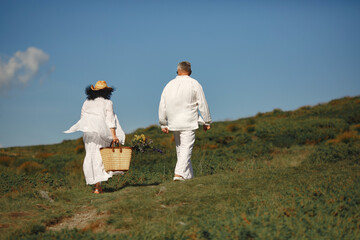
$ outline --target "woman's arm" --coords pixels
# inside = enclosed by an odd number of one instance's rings
[[[116,130],[115,115],[113,109],[113,103],[110,101],[108,101],[105,108],[107,109],[105,109],[106,117],[105,115],[106,122],[108,126],[110,129],[112,136],[113,140],[115,143],[119,143],[119,140],[117,136],[116,135]]]
[[[119,143],[119,139],[117,138],[115,130],[117,129],[114,128],[110,128],[110,129],[112,136],[113,140],[115,143]]]

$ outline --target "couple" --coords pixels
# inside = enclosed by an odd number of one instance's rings
[[[192,150],[195,140],[195,132],[201,123],[205,131],[210,130],[211,117],[204,93],[200,84],[194,79],[190,77],[191,73],[191,64],[187,61],[178,63],[177,70],[178,76],[167,84],[162,93],[159,108],[159,122],[164,133],[173,132],[176,145],[177,159],[174,176],[174,181],[182,181],[193,178],[193,171],[191,163],[191,158]],[[124,144],[125,140],[125,135],[113,110],[113,104],[110,98],[115,88],[108,87],[105,81],[98,81],[95,86],[91,85],[86,88],[87,99],[84,103],[81,112],[81,119],[64,133],[71,133],[77,131],[81,131],[84,133],[83,138],[85,145],[86,155],[84,160],[83,167],[85,177],[87,185],[95,185],[94,193],[101,193],[101,182],[106,180],[116,174],[120,174],[123,172],[105,172],[100,153],[100,148],[109,146],[112,141],[119,143]]]

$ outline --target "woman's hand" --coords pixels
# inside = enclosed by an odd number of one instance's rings
[[[119,143],[119,139],[117,137],[113,137],[113,142],[115,143]]]
[[[113,142],[115,143],[119,143],[119,140],[116,135],[115,128],[110,128],[110,130],[112,134]]]

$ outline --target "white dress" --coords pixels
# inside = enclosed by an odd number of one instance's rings
[[[112,101],[99,97],[93,100],[86,100],[83,105],[81,112],[81,119],[67,131],[64,133],[70,133],[78,131],[83,131],[83,139],[85,146],[86,154],[83,165],[83,169],[87,185],[88,184],[95,184],[99,182],[106,181],[115,174],[120,174],[123,172],[113,172],[111,171],[107,172],[105,171],[100,153],[100,148],[110,146],[112,139],[110,128],[116,128],[116,135],[122,145],[125,141],[125,134],[122,129],[116,115],[114,114]]]

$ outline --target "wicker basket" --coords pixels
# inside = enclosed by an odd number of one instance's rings
[[[129,169],[131,159],[132,149],[131,147],[122,147],[119,143],[119,147],[115,147],[113,143],[112,142],[111,147],[100,148],[100,151],[105,170],[106,171],[128,171]]]

